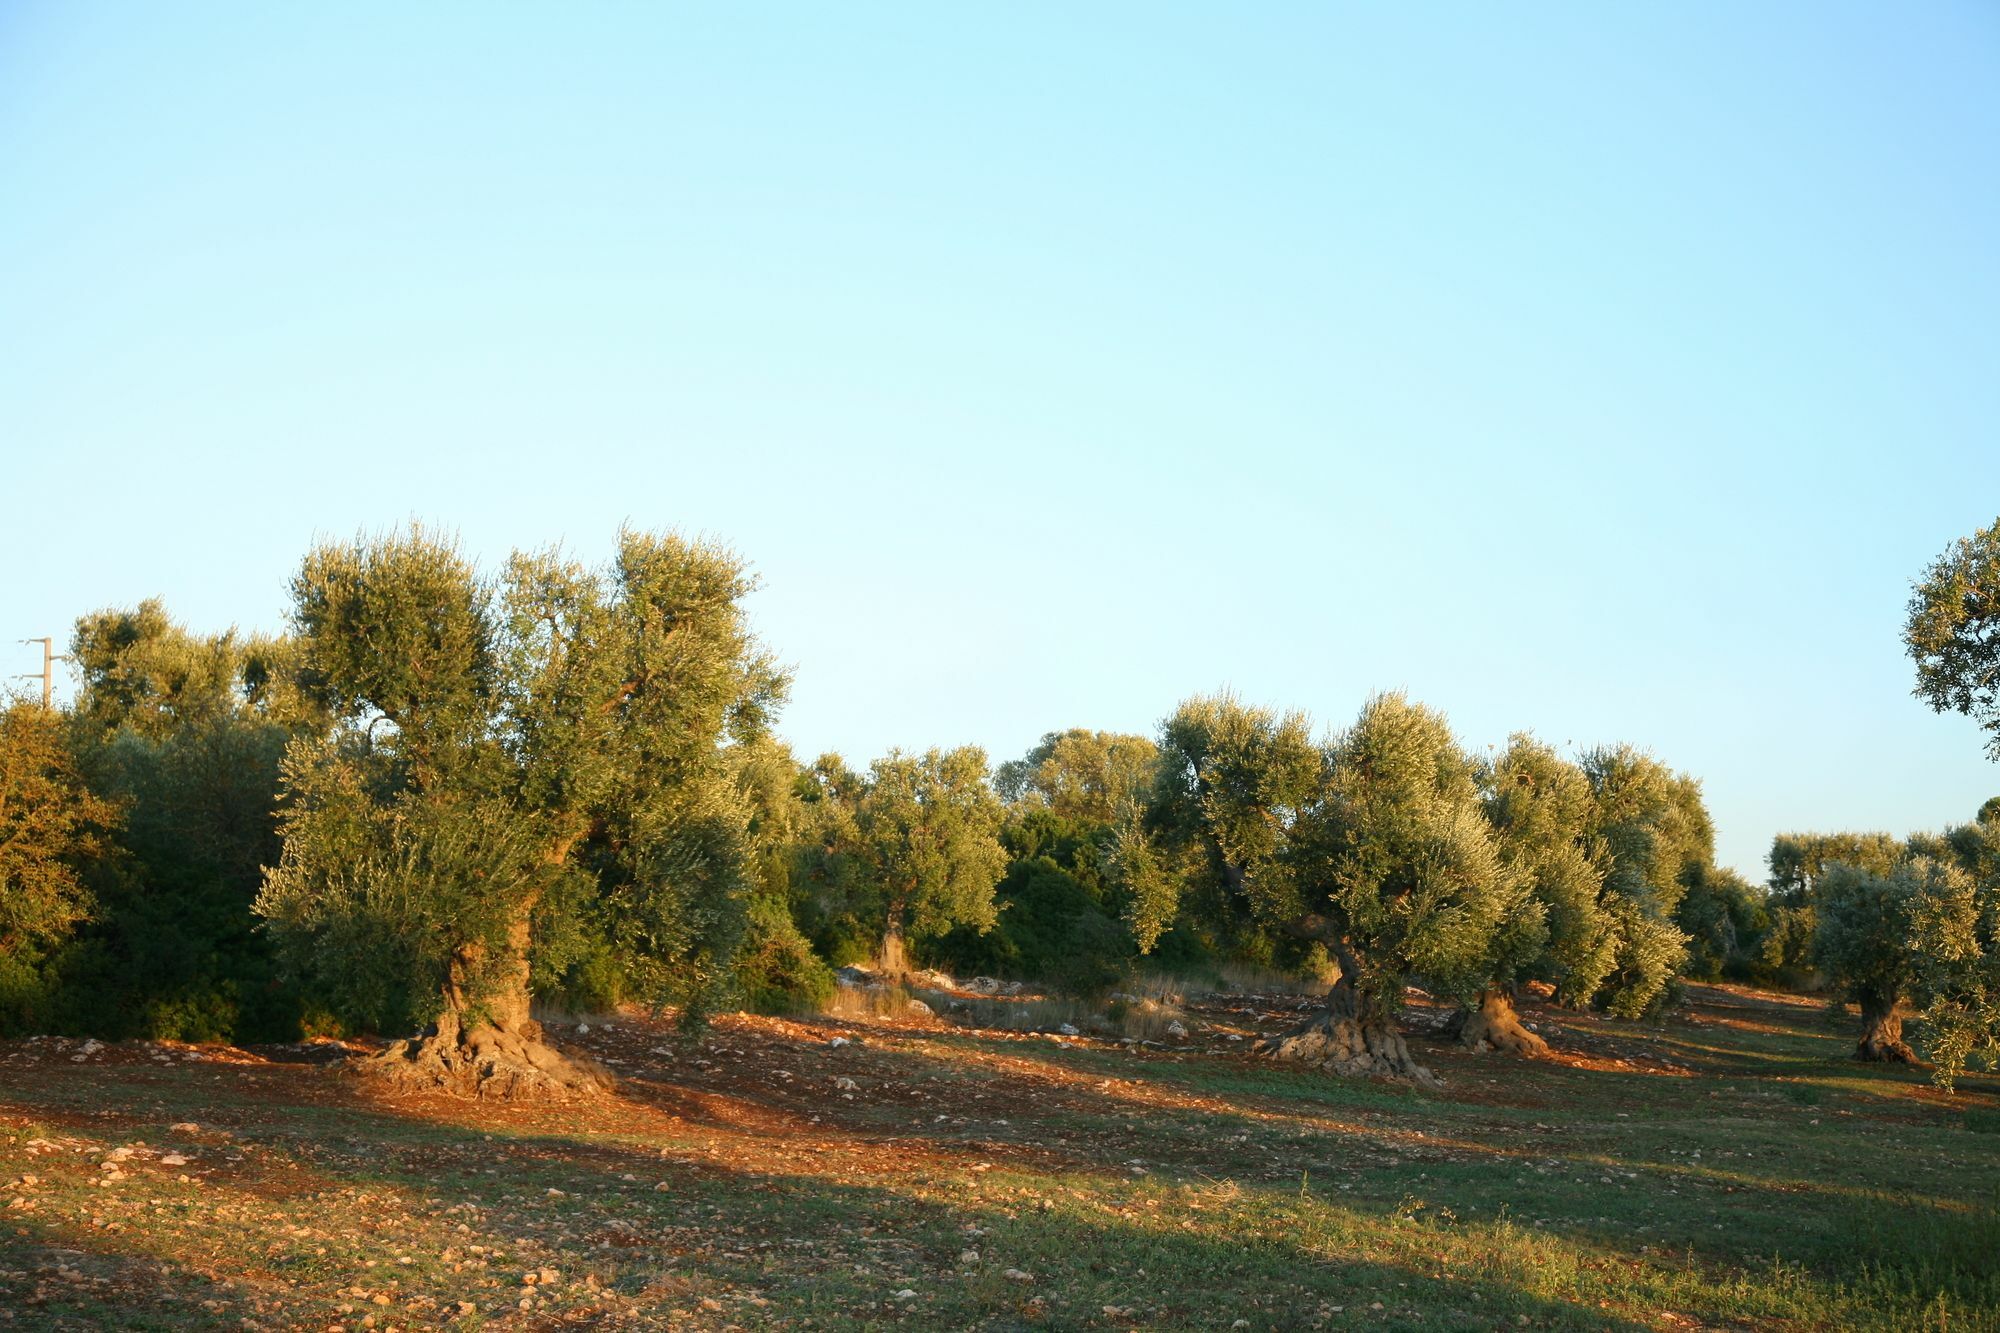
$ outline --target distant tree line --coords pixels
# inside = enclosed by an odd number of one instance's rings
[[[373,1066],[399,1081],[495,1094],[604,1087],[607,1072],[546,1042],[531,1006],[594,1010],[630,1001],[675,1008],[691,1023],[720,1006],[802,1011],[826,1002],[839,966],[987,973],[1099,997],[1145,966],[1195,977],[1246,964],[1328,982],[1327,1005],[1267,1049],[1337,1070],[1423,1077],[1395,1022],[1414,985],[1456,1006],[1458,1039],[1476,1049],[1539,1054],[1513,1003],[1531,985],[1556,1003],[1639,1019],[1671,1003],[1684,978],[1831,983],[1862,1012],[1864,1057],[1909,1059],[1901,1018],[1913,1005],[1942,1078],[2000,1052],[2000,801],[1941,836],[1782,835],[1761,886],[1718,866],[1699,782],[1626,744],[1566,755],[1525,733],[1483,756],[1462,747],[1441,714],[1395,693],[1377,696],[1335,731],[1222,694],[1188,698],[1149,737],[1067,729],[994,770],[977,747],[890,753],[857,770],[835,754],[799,760],[772,730],[790,682],[746,625],[742,560],[715,544],[627,531],[601,568],[550,551],[518,553],[497,573],[476,569],[449,540],[415,527],[314,549],[293,576],[287,630],[272,637],[190,632],[155,602],[83,616],[74,631],[75,702],[55,713],[18,699],[0,712],[0,1029],[253,1042],[352,1032],[405,1033]],[[1925,696],[1976,715],[1990,708],[2000,524],[1942,561],[1913,604],[1910,640]]]

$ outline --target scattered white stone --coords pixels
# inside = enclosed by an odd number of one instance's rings
[[[841,1036],[834,1036],[827,1043],[828,1047],[832,1049],[839,1049],[850,1044],[849,1039]]]
[[[1004,1271],[1003,1276],[1006,1280],[1023,1283],[1031,1283],[1035,1280],[1032,1273],[1017,1269],[1010,1268]]]
[[[164,1166],[179,1166],[186,1165],[189,1159],[178,1153],[169,1153],[160,1158],[160,1164]]]
[[[917,1294],[913,1289],[905,1288],[894,1293],[894,1298],[900,1300],[907,1300],[915,1298]]]
[[[1069,1023],[1059,1024],[1058,1031],[1061,1035],[1073,1037],[1080,1035],[1080,1029]]]

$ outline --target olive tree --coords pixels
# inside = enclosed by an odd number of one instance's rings
[[[2000,810],[1991,818],[1983,816],[1976,824],[1953,830],[1947,839],[1956,855],[1953,862],[1923,860],[1910,909],[1911,992],[1923,1023],[1925,1054],[1935,1063],[1934,1079],[1948,1090],[1972,1060],[1990,1068],[2000,1067],[2000,872]]]
[[[1840,863],[1858,867],[1878,876],[1891,874],[1905,851],[1896,837],[1884,832],[1810,833],[1796,832],[1777,834],[1767,855],[1769,897],[1772,919],[1761,950],[1763,961],[1775,967],[1798,967],[1809,963],[1815,934],[1814,905],[1820,884],[1830,866]]]
[[[1394,693],[1371,698],[1351,727],[1315,746],[1302,716],[1246,707],[1227,695],[1189,700],[1162,728],[1160,776],[1149,820],[1152,837],[1121,849],[1132,876],[1142,942],[1149,942],[1185,895],[1204,892],[1237,904],[1257,928],[1318,944],[1337,963],[1340,971],[1323,1010],[1260,1049],[1345,1073],[1384,1073],[1432,1079],[1414,1060],[1393,1021],[1413,975],[1446,994],[1470,1001],[1490,982],[1502,919],[1512,912],[1538,924],[1539,910],[1503,864],[1480,805],[1473,767],[1441,716]]]
[[[1952,544],[1916,582],[1907,610],[1903,641],[1917,669],[1916,695],[1938,712],[1955,711],[1971,718],[1988,733],[1987,753],[2000,760],[2000,519],[1992,525]]]
[[[1243,703],[1227,693],[1189,698],[1162,722],[1153,784],[1143,806],[1120,821],[1113,856],[1114,871],[1126,892],[1129,924],[1139,948],[1148,953],[1179,918],[1195,918],[1221,937],[1238,939],[1268,929],[1252,917],[1248,879],[1272,863],[1298,811],[1316,797],[1323,760],[1303,713],[1276,713]]]
[[[16,1019],[41,988],[46,955],[88,917],[93,903],[80,873],[91,861],[108,854],[121,811],[89,790],[70,747],[62,715],[25,699],[0,699],[0,1020]]]
[[[1713,830],[1695,778],[1675,772],[1650,755],[1623,745],[1586,751],[1581,764],[1592,789],[1595,806],[1592,830],[1604,845],[1607,861],[1601,904],[1612,925],[1614,944],[1610,968],[1593,998],[1609,1012],[1618,1017],[1637,1017],[1663,1004],[1668,987],[1687,961],[1686,936],[1673,921],[1689,877],[1713,863]]]
[[[1479,774],[1484,809],[1494,832],[1502,863],[1523,885],[1540,913],[1510,915],[1498,937],[1491,984],[1481,998],[1480,1009],[1458,1029],[1462,1042],[1532,1055],[1544,1054],[1547,1044],[1520,1024],[1511,1004],[1519,984],[1533,977],[1552,983],[1558,1001],[1587,1004],[1616,964],[1618,929],[1601,899],[1610,854],[1595,830],[1596,803],[1585,771],[1530,734],[1515,734],[1504,752]]]
[[[907,939],[938,935],[958,924],[988,930],[996,919],[994,892],[1008,861],[998,837],[1005,813],[989,782],[985,753],[975,745],[914,755],[897,752],[875,761],[853,807],[852,855],[867,899],[866,918],[880,923],[879,967],[891,976],[908,972]]]
[[[1723,976],[1728,970],[1758,961],[1772,924],[1767,891],[1731,869],[1715,866],[1698,866],[1686,875],[1686,890],[1675,912],[1674,923],[1687,937],[1689,960],[1684,970],[1687,976],[1713,981]]]
[[[1859,1010],[1862,1032],[1853,1057],[1858,1060],[1910,1063],[1915,1057],[1903,1038],[1900,1008],[1911,981],[1914,960],[1911,949],[1912,909],[1922,887],[1945,869],[1938,862],[1920,858],[1900,862],[1885,873],[1840,861],[1827,866],[1818,881],[1813,899],[1814,931],[1810,956],[1813,962]]]
[[[102,1035],[200,1040],[289,1041],[299,1034],[302,1000],[297,988],[280,984],[270,941],[251,911],[268,866],[279,858],[277,815],[282,757],[291,738],[319,733],[325,720],[270,673],[293,647],[283,638],[197,633],[176,622],[157,599],[133,607],[98,610],[77,619],[69,650],[79,678],[71,725],[80,760],[94,788],[124,808],[119,873],[101,880],[96,917],[64,964],[65,1017]]]
[[[1047,734],[1023,758],[1001,764],[995,774],[995,787],[1010,804],[1030,803],[1046,808],[1061,819],[1110,826],[1131,812],[1150,790],[1159,749],[1146,737],[1073,728]]]
[[[989,782],[985,752],[972,746],[914,754],[895,751],[873,763],[866,775],[853,771],[835,754],[824,755],[799,777],[799,844],[793,874],[815,940],[837,961],[869,959],[885,974],[900,976],[909,972],[908,943],[934,938],[962,925],[980,933],[993,927],[999,910],[994,893],[1008,862],[999,838],[1006,810]]]
[[[609,565],[591,569],[554,551],[515,555],[498,579],[479,574],[452,543],[415,529],[314,549],[292,582],[296,683],[333,721],[326,735],[294,740],[285,757],[284,849],[257,902],[291,964],[364,1015],[429,1023],[424,1036],[395,1044],[371,1065],[400,1081],[487,1096],[592,1091],[609,1085],[604,1070],[552,1047],[530,1013],[533,973],[563,960],[535,957],[597,938],[618,958],[625,985],[640,998],[700,1005],[726,975],[750,878],[747,807],[725,749],[763,733],[785,682],[748,632],[741,604],[752,585],[738,557],[713,543],[624,531]]]

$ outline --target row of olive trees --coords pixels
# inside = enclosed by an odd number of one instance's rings
[[[1058,732],[993,775],[977,748],[890,755],[857,773],[835,756],[800,765],[771,732],[788,681],[746,627],[744,565],[717,545],[626,531],[602,568],[549,552],[516,554],[498,574],[480,572],[449,541],[417,528],[314,549],[293,577],[289,633],[271,640],[189,634],[153,603],[78,623],[79,699],[64,716],[10,708],[1,735],[0,1000],[19,1027],[47,978],[40,1016],[71,1025],[117,1024],[74,1006],[117,1008],[144,1035],[270,1037],[331,1024],[385,1031],[424,1029],[374,1063],[396,1079],[489,1094],[602,1088],[605,1071],[553,1048],[531,1015],[534,997],[671,1003],[694,1015],[741,994],[767,1003],[831,985],[825,959],[907,968],[912,950],[1100,990],[1145,952],[1250,957],[1338,976],[1328,1012],[1276,1048],[1348,1068],[1417,1073],[1391,1021],[1412,979],[1463,1002],[1468,1043],[1532,1051],[1541,1043],[1512,1016],[1515,989],[1541,978],[1565,1001],[1632,1016],[1656,1007],[1687,954],[1675,912],[1713,873],[1709,823],[1694,782],[1627,748],[1592,751],[1575,763],[1522,736],[1496,761],[1474,762],[1435,713],[1391,695],[1372,701],[1350,729],[1316,740],[1302,721],[1217,697],[1188,700],[1151,739],[1082,731]]]
[[[1530,736],[1517,735],[1497,760],[1475,761],[1436,712],[1391,693],[1369,701],[1351,727],[1317,739],[1303,715],[1254,708],[1226,695],[1189,699],[1162,726],[1155,777],[1143,803],[1118,831],[1114,857],[1142,949],[1191,913],[1320,965],[1334,981],[1326,1008],[1270,1046],[1272,1053],[1341,1070],[1429,1076],[1414,1062],[1393,1021],[1412,981],[1461,1005],[1460,1040],[1475,1047],[1538,1054],[1544,1043],[1516,1019],[1513,998],[1529,979],[1550,983],[1558,1000],[1632,1018],[1659,1006],[1688,954],[1674,915],[1689,885],[1712,870],[1712,829],[1695,781],[1628,747],[1597,749],[1572,762]]]

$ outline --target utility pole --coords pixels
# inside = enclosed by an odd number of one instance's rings
[[[42,684],[42,705],[46,711],[53,706],[54,662],[71,660],[65,655],[53,654],[53,640],[49,637],[22,639],[23,644],[39,643],[42,647],[43,665],[40,672],[20,673],[19,678],[28,679],[39,678]]]

